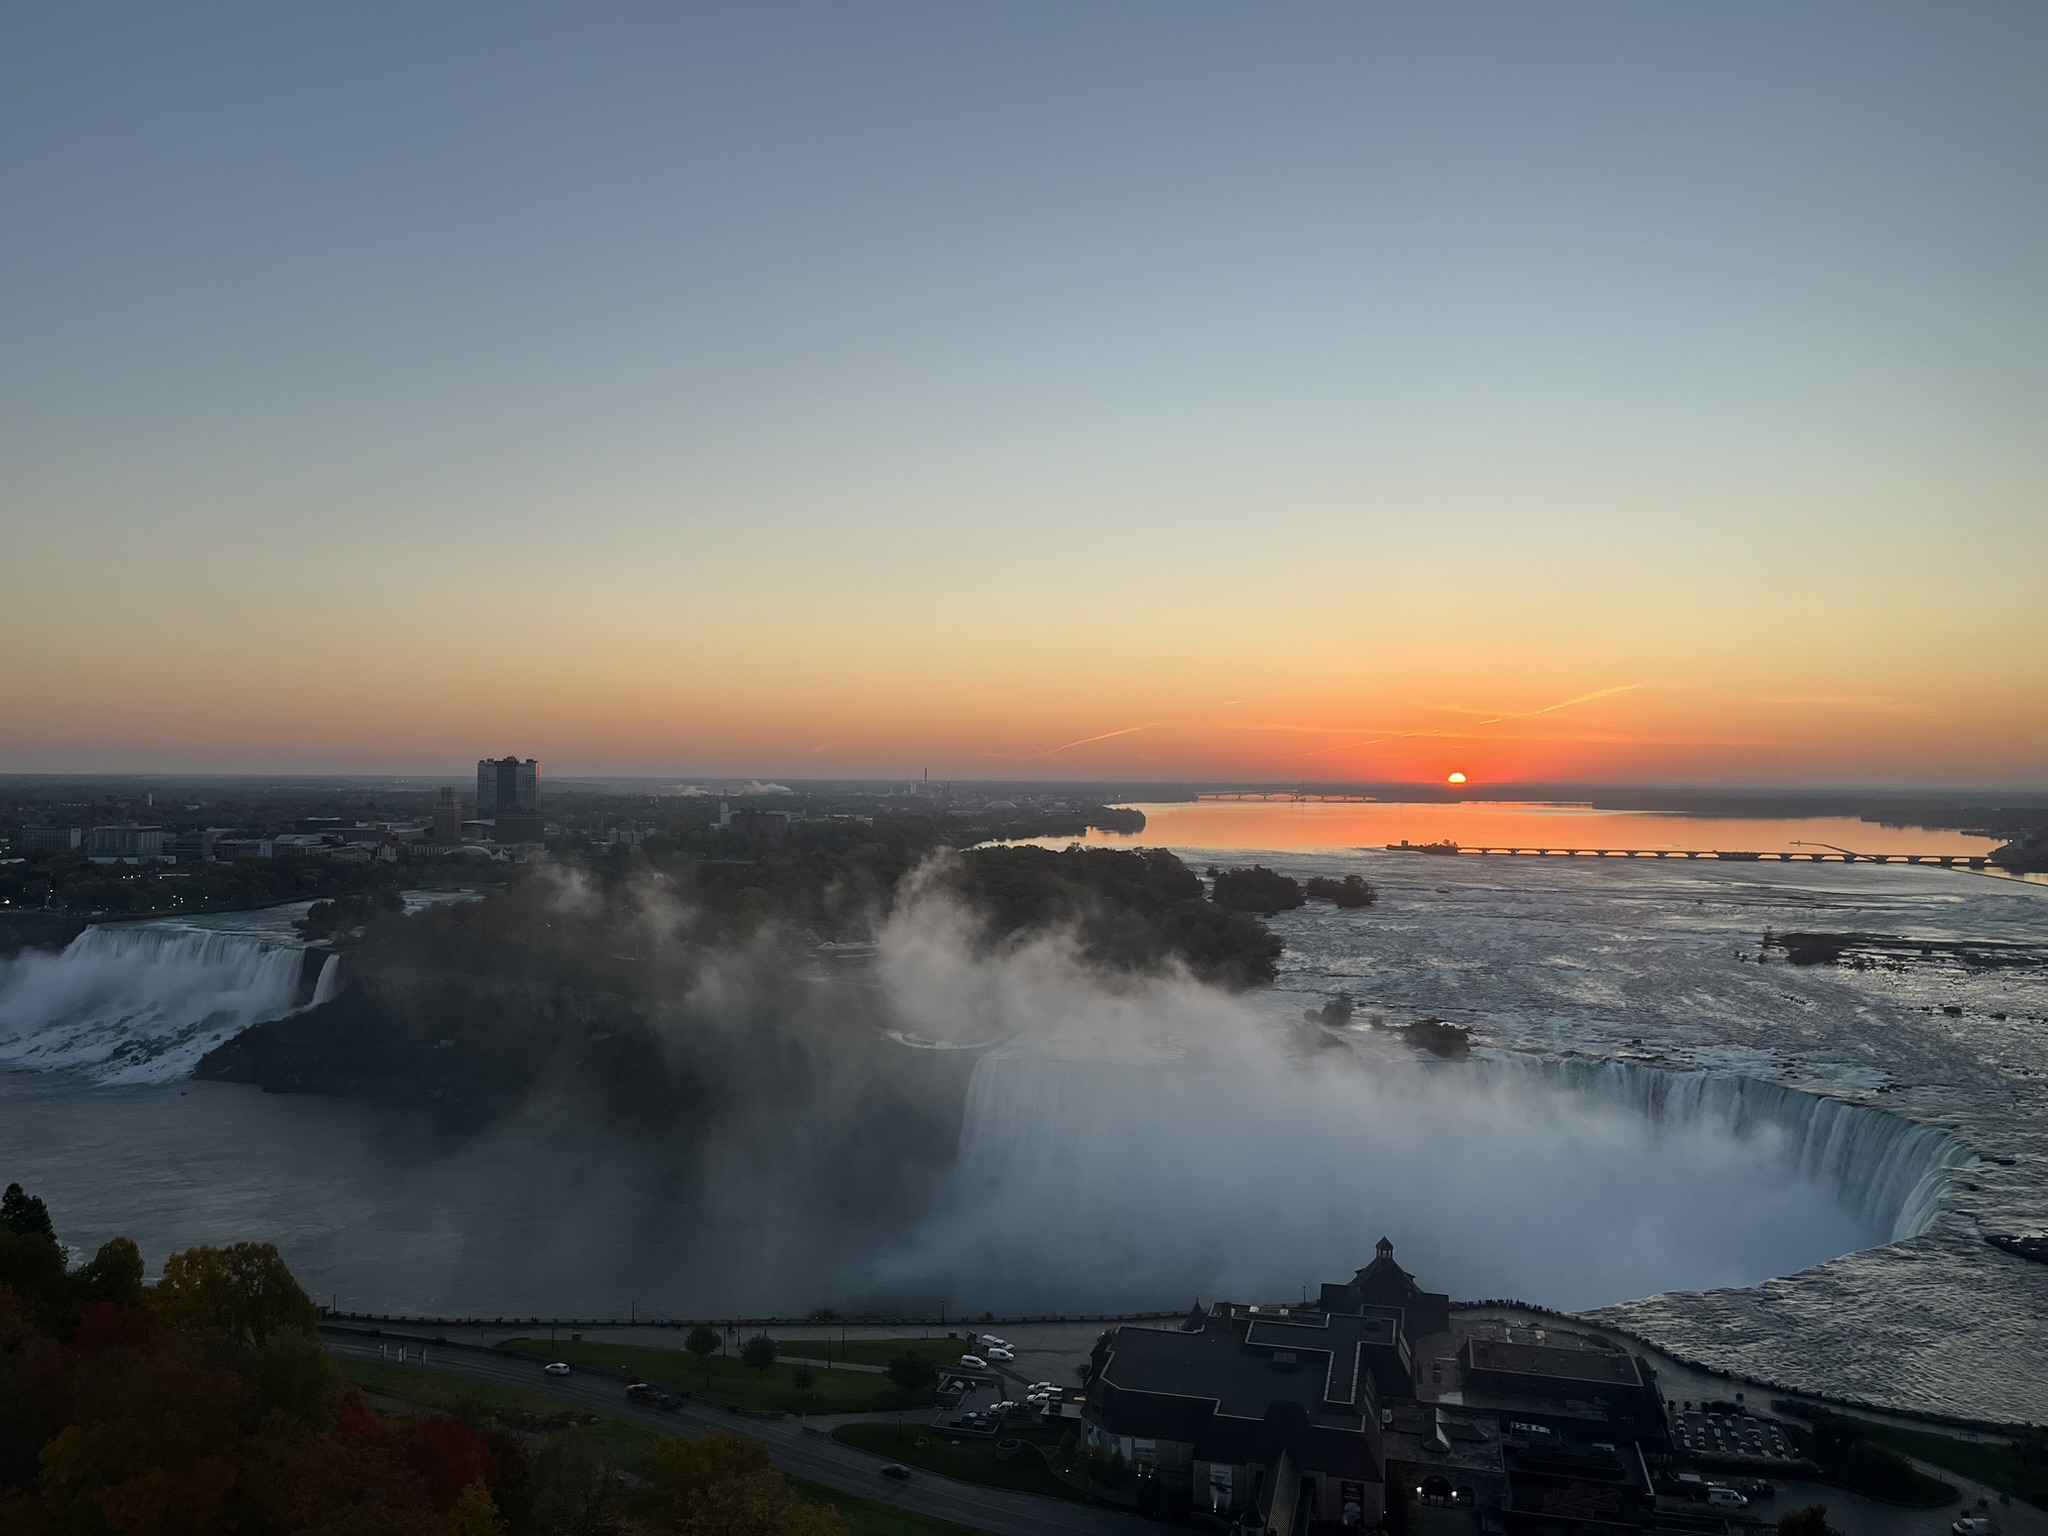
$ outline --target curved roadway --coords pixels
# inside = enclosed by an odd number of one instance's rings
[[[484,1349],[388,1334],[378,1337],[322,1330],[328,1351],[341,1358],[378,1359],[380,1347],[403,1343],[410,1350],[425,1345],[430,1357],[420,1369],[543,1393],[568,1403],[672,1433],[715,1428],[763,1440],[780,1469],[849,1493],[1000,1536],[1138,1536],[1173,1529],[1128,1514],[1030,1494],[969,1484],[917,1469],[906,1483],[879,1476],[884,1459],[839,1443],[817,1427],[806,1432],[795,1421],[734,1416],[686,1401],[670,1411],[626,1399],[620,1382],[583,1370],[561,1379],[544,1375],[539,1362]],[[828,1424],[868,1416],[838,1416]]]

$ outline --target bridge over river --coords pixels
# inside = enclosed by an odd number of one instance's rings
[[[1984,869],[1989,862],[1986,854],[1865,853],[1833,848],[1797,851],[1763,851],[1482,846],[1465,846],[1452,843],[1420,844],[1405,841],[1386,845],[1386,851],[1446,856],[1478,856],[1710,860],[1748,862],[1831,862],[1918,865],[1943,868]]]

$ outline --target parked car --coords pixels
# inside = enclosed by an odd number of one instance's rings
[[[1003,1362],[1012,1362],[1015,1358],[1015,1352],[1007,1346],[996,1345],[988,1347],[986,1352],[988,1360]]]
[[[544,1365],[544,1373],[552,1376],[561,1377],[569,1375],[572,1369],[570,1363],[557,1361]]]
[[[900,1481],[907,1481],[911,1475],[909,1468],[899,1463],[887,1463],[880,1468],[880,1474],[885,1477]]]
[[[978,1336],[979,1343],[986,1346],[1001,1348],[1011,1348],[1009,1341],[997,1336],[984,1334]]]
[[[1744,1495],[1731,1488],[1711,1486],[1707,1490],[1707,1502],[1710,1507],[1726,1509],[1742,1509],[1747,1507],[1749,1501]]]
[[[1990,1520],[1984,1517],[1966,1516],[1953,1521],[1950,1529],[1954,1536],[1990,1536],[1994,1528]]]
[[[970,1353],[965,1353],[960,1356],[958,1363],[959,1367],[981,1370],[987,1370],[987,1362],[980,1356]]]

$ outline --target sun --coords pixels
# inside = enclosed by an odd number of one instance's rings
[[[1454,786],[1464,785],[1467,781],[1466,773],[1460,771],[1453,771],[1448,775],[1447,783]]]

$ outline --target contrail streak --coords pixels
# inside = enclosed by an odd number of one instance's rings
[[[1069,742],[1034,754],[1037,759],[1053,756],[1075,747],[1121,736],[1153,728],[1162,722],[1148,722],[1141,724],[1106,732]]]
[[[1610,687],[1527,711],[1509,713],[1479,720],[1473,724],[1477,727],[1537,717],[1589,702],[1640,689],[1646,685],[1640,683]],[[1351,740],[1293,755],[1289,761],[1398,740],[1439,737],[1454,739],[1469,739],[1462,733],[1439,730],[1423,729],[1409,731],[1384,733],[1365,740]]]
[[[1640,689],[1645,685],[1638,683],[1607,688],[1532,710],[1507,714],[1482,720],[1478,724],[1485,725],[1535,717],[1596,700]]]

